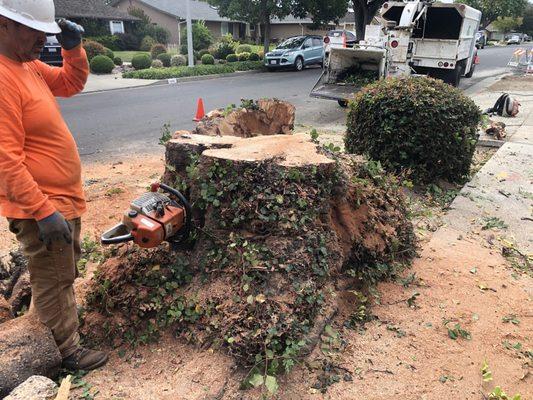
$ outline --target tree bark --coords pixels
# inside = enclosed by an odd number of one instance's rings
[[[62,360],[58,349],[49,329],[41,323],[33,315],[28,315],[6,322],[0,326],[0,398],[6,395],[17,386],[33,375],[40,375],[53,378],[57,375]]]

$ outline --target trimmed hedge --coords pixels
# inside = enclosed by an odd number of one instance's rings
[[[171,57],[171,66],[174,67],[182,66],[187,65],[187,58],[183,55],[179,54],[181,55],[175,55]]]
[[[256,53],[251,53],[249,59],[251,61],[260,61],[261,59],[261,57]]]
[[[89,63],[95,56],[100,55],[106,55],[106,50],[104,46],[99,43],[92,41],[88,40],[83,43],[83,48],[85,49]]]
[[[91,60],[90,64],[90,68],[93,73],[100,74],[108,74],[112,72],[115,66],[115,65],[112,59],[104,55],[97,55]]]
[[[161,79],[178,78],[192,76],[203,76],[207,75],[231,73],[239,71],[259,70],[263,68],[263,62],[236,62],[236,63],[217,65],[198,65],[190,68],[185,66],[159,69],[155,69],[135,71],[122,74],[124,78],[143,79]]]
[[[171,65],[171,60],[172,56],[170,54],[166,53],[162,53],[157,56],[157,60],[161,61],[162,62],[164,67],[170,67]]]
[[[246,52],[242,52],[244,53],[237,54],[238,60],[239,61],[248,61],[250,58],[250,53]]]
[[[159,43],[152,46],[150,51],[152,58],[153,59],[157,59],[158,54],[159,55],[167,52],[166,46]]]
[[[235,54],[230,54],[226,57],[226,61],[230,63],[233,63],[238,61],[238,56]]]
[[[215,64],[215,60],[213,56],[209,54],[204,54],[201,58],[201,60],[202,64],[207,65],[213,65]]]
[[[478,128],[481,121],[481,113],[476,104],[459,90],[438,80],[427,78],[398,78],[382,80],[365,87],[350,104],[345,142],[347,152],[367,155],[372,159],[380,161],[385,168],[396,173],[407,173],[414,182],[421,183],[435,182],[442,179],[452,182],[460,182],[468,175],[478,137]]]
[[[116,66],[122,66],[123,64],[123,60],[119,57],[115,57],[113,61]]]
[[[152,62],[151,57],[147,54],[136,54],[132,59],[132,66],[137,70],[142,70],[150,68]]]
[[[115,56],[114,57],[114,52],[110,49],[109,48],[105,48],[105,55],[111,59],[112,60],[113,60]]]
[[[249,45],[244,44],[237,46],[235,53],[238,55],[242,53],[252,53],[252,47]]]
[[[160,60],[157,59],[152,61],[151,68],[158,69],[164,68],[163,62]]]

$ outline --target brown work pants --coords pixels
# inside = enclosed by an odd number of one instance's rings
[[[40,321],[50,328],[63,358],[70,356],[78,349],[80,340],[78,332],[79,325],[73,284],[77,274],[77,265],[81,252],[80,238],[81,230],[81,219],[68,221],[72,229],[73,239],[71,245],[64,242],[53,243],[50,251],[39,239],[39,229],[35,220],[17,220],[9,219],[9,228],[16,236],[22,247],[23,252],[27,256],[32,290],[32,305],[31,309],[35,311]]]

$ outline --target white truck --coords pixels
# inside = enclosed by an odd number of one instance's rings
[[[446,3],[424,0],[404,0],[384,3],[381,13],[383,24],[367,26],[365,40],[353,48],[332,48],[324,72],[310,94],[313,97],[337,100],[342,107],[369,81],[368,77],[374,73],[374,79],[380,79],[388,76],[427,75],[440,79],[457,87],[462,76],[471,77],[478,61],[476,43],[476,36],[481,18],[481,12],[464,4]],[[358,71],[365,75],[365,79],[351,79]]]

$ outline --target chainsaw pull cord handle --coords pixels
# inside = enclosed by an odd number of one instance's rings
[[[129,242],[134,240],[134,237],[132,233],[121,235],[115,236],[118,232],[125,228],[123,224],[119,224],[114,227],[108,231],[104,233],[101,237],[101,245],[111,245],[125,243]]]
[[[192,208],[190,204],[183,194],[177,190],[167,185],[160,183],[162,184],[157,185],[164,191],[171,194],[175,195],[179,199],[180,203],[184,206],[185,210],[185,224],[181,231],[179,232],[183,238],[187,238],[190,234],[192,223]],[[152,185],[152,191],[155,187],[155,185]]]

